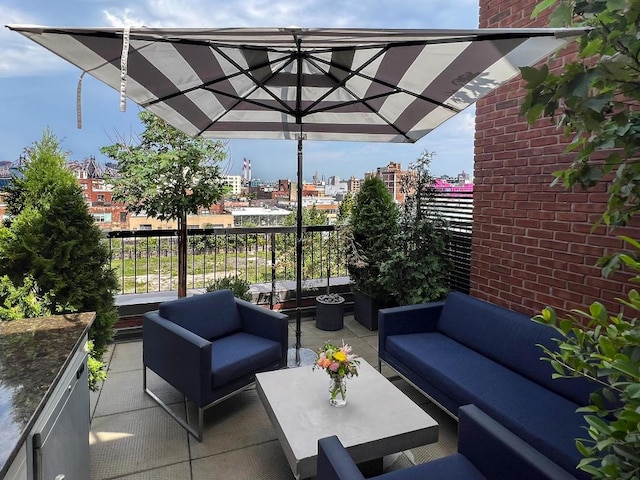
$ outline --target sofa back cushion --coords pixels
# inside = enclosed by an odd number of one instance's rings
[[[242,326],[241,318],[236,306],[235,299],[231,290],[221,290],[179,299],[159,304],[159,315],[208,340],[213,340],[241,330]]]
[[[544,354],[538,343],[552,350],[557,349],[557,343],[552,339],[560,336],[552,328],[535,322],[530,317],[458,292],[451,292],[447,298],[437,327],[440,332],[512,370],[581,405],[586,405],[590,393],[598,387],[594,384],[582,378],[570,379],[553,379],[552,375],[554,371],[549,362],[541,360]]]

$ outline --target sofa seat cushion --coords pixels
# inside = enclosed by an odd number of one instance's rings
[[[266,367],[280,362],[282,355],[281,343],[242,332],[240,332],[219,339],[212,342],[212,375],[211,382],[213,388],[217,388],[242,377],[260,371]]]
[[[210,341],[242,329],[242,321],[236,306],[235,298],[230,290],[222,290],[188,297],[159,304],[159,315],[177,324],[203,338]]]
[[[424,333],[418,334],[390,336],[386,340],[386,350],[422,378],[426,379],[437,389],[444,392],[460,406],[473,403],[507,428],[567,470],[571,472],[582,458],[575,446],[575,438],[584,438],[586,434],[583,416],[575,412],[578,405],[517,373],[495,362],[440,333]]]
[[[442,480],[486,480],[486,477],[481,474],[466,457],[460,454],[454,454],[449,456],[434,460],[430,462],[417,465],[413,467],[394,471],[386,474],[381,477],[385,480],[433,479]]]
[[[547,388],[577,403],[587,404],[590,394],[599,386],[582,378],[564,379],[552,379],[554,371],[549,362],[541,362],[542,351],[538,344],[553,350],[557,348],[557,332],[551,327],[533,322],[530,317],[458,292],[452,292],[447,299],[436,329],[447,336]]]

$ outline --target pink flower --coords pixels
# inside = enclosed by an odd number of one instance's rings
[[[337,363],[332,363],[329,367],[330,370],[334,372],[336,372],[339,368],[339,363],[335,362]]]

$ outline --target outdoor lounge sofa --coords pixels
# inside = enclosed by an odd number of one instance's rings
[[[379,312],[379,359],[390,366],[453,416],[458,416],[460,406],[474,404],[509,430],[577,478],[588,478],[585,473],[575,469],[582,457],[575,446],[575,439],[587,437],[585,421],[582,414],[576,413],[578,407],[587,405],[590,393],[598,387],[583,378],[552,379],[553,370],[549,362],[541,360],[543,353],[537,343],[553,349],[558,345],[552,340],[556,335],[552,328],[533,322],[530,317],[454,291],[444,301],[425,304],[384,309]]]
[[[373,478],[384,480],[433,479],[444,480],[569,480],[575,478],[472,404],[459,408],[458,441],[458,453],[426,463],[387,473]],[[335,435],[318,440],[317,480],[361,480],[365,478]]]
[[[221,290],[167,302],[160,304],[158,310],[146,313],[143,319],[143,388],[155,401],[198,441],[202,441],[203,411],[254,383],[256,373],[278,369],[286,366],[288,341],[288,316],[266,309],[234,297],[231,290]],[[199,415],[197,429],[179,417],[154,393],[147,386],[147,368],[153,371],[170,384],[196,405]]]

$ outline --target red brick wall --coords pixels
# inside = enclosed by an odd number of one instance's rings
[[[590,233],[591,227],[603,212],[607,198],[605,184],[585,192],[578,188],[568,193],[562,186],[551,187],[552,172],[568,167],[574,155],[563,154],[567,139],[546,119],[531,127],[518,114],[524,95],[523,82],[518,78],[476,103],[476,117],[474,191],[474,223],[472,257],[471,295],[532,315],[549,305],[560,311],[582,308],[596,300],[602,301],[609,309],[618,308],[614,298],[629,287],[621,274],[613,279],[603,279],[595,262],[601,255],[622,249],[622,243],[616,235],[625,234],[640,238],[640,229],[629,228],[607,233],[602,227],[595,233]],[[480,0],[480,28],[546,26],[546,20],[531,21],[530,14],[537,1],[533,0]],[[550,63],[550,68],[562,68],[563,57]]]

